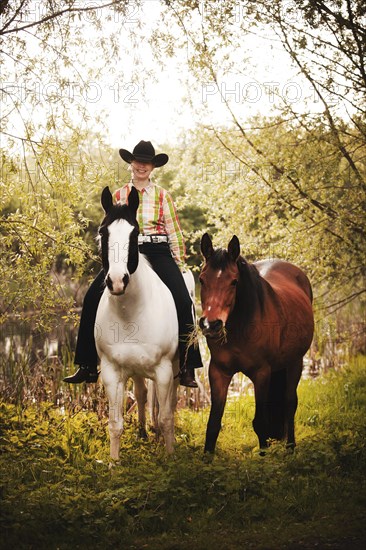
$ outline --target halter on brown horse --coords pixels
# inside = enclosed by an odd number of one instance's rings
[[[240,244],[236,235],[231,239],[227,250],[213,248],[211,238],[206,233],[201,240],[201,250],[206,261],[200,276],[202,311],[200,326],[207,340],[211,355],[209,374],[212,401],[206,436],[205,451],[214,452],[224,410],[229,385],[234,374],[240,371],[250,378],[254,385],[256,408],[253,427],[258,437],[261,451],[267,447],[269,439],[287,439],[288,447],[295,447],[294,420],[297,404],[297,387],[303,367],[303,357],[309,348],[312,340],[314,327],[311,285],[306,275],[296,266],[282,260],[266,260],[249,264],[240,254]]]

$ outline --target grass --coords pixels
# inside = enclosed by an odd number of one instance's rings
[[[240,548],[267,549],[327,548],[340,549],[364,547],[366,429],[365,425],[366,385],[366,359],[358,358],[348,367],[313,380],[301,381],[296,429],[298,446],[293,454],[289,454],[282,443],[274,443],[265,457],[259,457],[256,438],[251,426],[254,409],[253,397],[246,396],[227,404],[215,459],[211,462],[205,460],[202,453],[208,410],[194,412],[184,408],[177,413],[176,452],[173,458],[166,457],[164,449],[151,434],[148,441],[138,440],[135,418],[130,416],[121,444],[121,465],[109,471],[109,448],[106,419],[99,414],[82,410],[62,412],[49,403],[38,403],[25,409],[3,402],[0,407],[1,474],[0,549],[18,548],[73,549],[96,548],[166,550],[212,550],[213,545],[228,550]]]

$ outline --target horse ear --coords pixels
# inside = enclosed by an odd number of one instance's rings
[[[110,191],[108,186],[103,189],[101,196],[101,203],[104,210],[106,214],[107,214],[113,205],[112,195]]]
[[[237,261],[240,255],[240,245],[238,237],[234,235],[229,243],[228,248],[228,252],[231,259],[235,262]]]
[[[136,188],[132,186],[130,192],[128,196],[128,205],[129,207],[133,212],[136,218],[136,216],[137,211],[139,204],[139,197],[138,192]]]
[[[208,260],[212,255],[214,250],[213,248],[212,241],[208,233],[206,233],[202,236],[201,243],[201,251],[205,259]]]

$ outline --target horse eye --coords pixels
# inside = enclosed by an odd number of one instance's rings
[[[200,277],[199,276],[199,281],[202,286],[204,285],[204,282],[202,278]]]
[[[235,287],[237,285],[238,281],[239,280],[235,279],[231,282],[231,285]]]

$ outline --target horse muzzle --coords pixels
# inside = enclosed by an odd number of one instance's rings
[[[108,274],[105,281],[106,285],[110,292],[113,296],[120,296],[124,294],[126,290],[127,286],[129,282],[129,275],[124,275],[123,278],[119,279],[113,280],[112,279],[109,274]]]
[[[204,336],[207,337],[216,338],[221,336],[224,328],[224,324],[222,320],[218,319],[211,321],[208,320],[207,317],[201,317],[199,324],[200,327]]]

